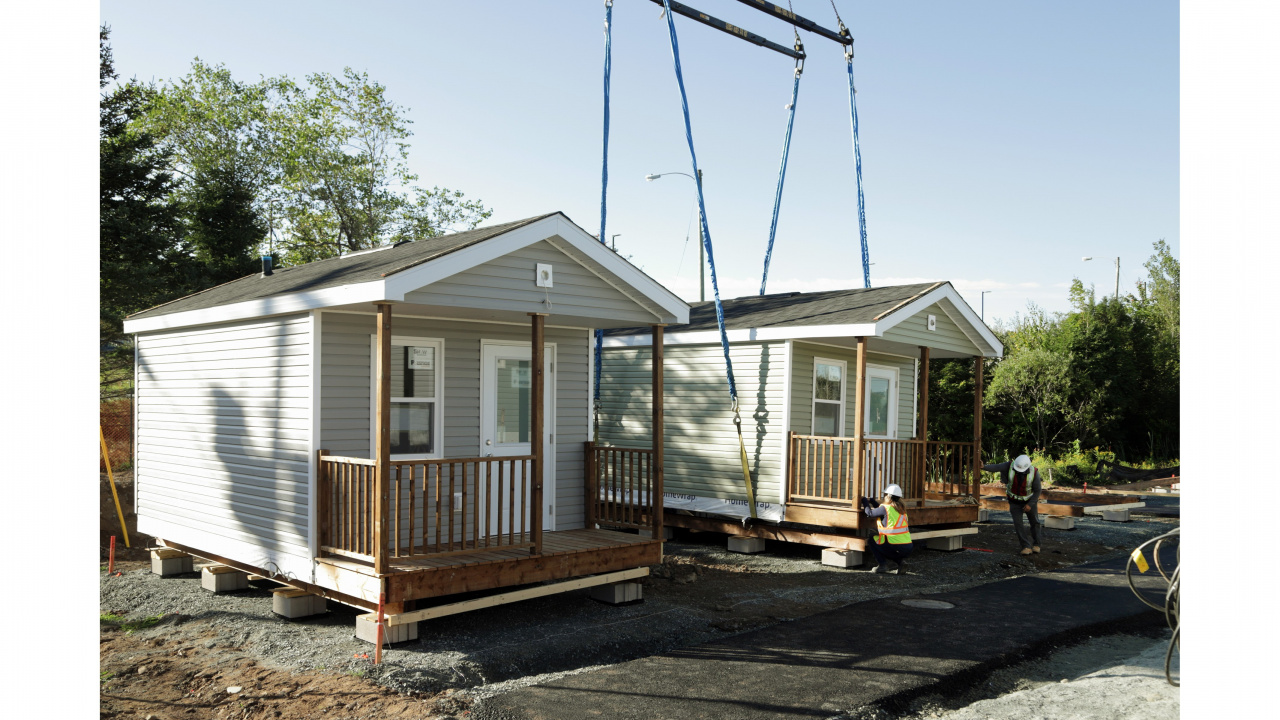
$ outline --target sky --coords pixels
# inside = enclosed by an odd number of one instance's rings
[[[1106,294],[1114,291],[1115,256],[1121,257],[1121,292],[1132,292],[1155,241],[1164,238],[1178,256],[1178,7],[1171,2],[868,2],[835,3],[856,41],[855,73],[872,283],[877,286],[948,279],[990,321],[1025,311],[1029,301],[1056,312],[1068,310],[1067,287],[1075,276]],[[360,69],[382,84],[413,120],[410,162],[422,185],[457,189],[493,209],[492,224],[560,210],[593,235],[599,231],[604,43],[603,1],[365,3],[285,2],[168,3],[109,0],[101,5],[120,77],[162,81],[185,75],[194,57],[225,65],[240,79]],[[792,85],[794,60],[677,16],[676,26],[722,299],[755,293],[759,288]],[[646,183],[648,173],[691,172],[665,20],[650,0],[617,0],[614,9],[607,234],[634,263],[687,300],[697,300],[697,231],[693,182],[676,174]],[[863,286],[846,65],[837,43],[802,32],[807,53],[768,288],[773,293]],[[698,0],[697,8],[787,46],[793,42],[790,26],[733,0]],[[793,0],[794,11],[829,27],[836,25],[829,0]]]

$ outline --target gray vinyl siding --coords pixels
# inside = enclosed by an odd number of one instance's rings
[[[407,294],[406,302],[440,306],[451,306],[525,312],[548,312],[547,300],[555,312],[573,316],[632,321],[641,324],[656,322],[656,317],[624,294],[545,241],[541,241]],[[553,265],[553,288],[543,288],[536,285],[536,266],[539,262]]]
[[[308,548],[311,338],[309,317],[304,314],[232,323],[193,330],[140,334],[137,339],[137,502],[140,531],[262,567],[274,563],[281,571],[309,574],[311,555]]]
[[[336,455],[371,458],[371,337],[375,331],[374,316],[330,312],[322,313],[321,398],[321,447]],[[513,325],[400,317],[392,316],[392,335],[444,340],[444,384],[441,410],[438,416],[443,428],[443,458],[470,458],[482,455],[480,444],[480,377],[481,339],[529,343],[531,328]],[[556,344],[555,429],[555,513],[557,531],[583,527],[583,444],[588,438],[588,411],[589,401],[588,364],[590,359],[589,330],[546,328],[546,342]],[[468,508],[475,490],[468,489]]]
[[[721,346],[717,345],[668,345],[664,362],[665,491],[714,498],[745,500],[737,435],[733,425]],[[758,502],[778,502],[782,477],[781,453],[783,438],[785,342],[731,344],[731,355],[740,402],[748,457]],[[606,349],[602,362],[600,439],[603,443],[632,447],[651,447],[651,349],[647,347]]]
[[[944,302],[952,312],[956,312],[949,302],[944,301],[932,305],[909,318],[885,332],[884,339],[889,340],[972,355],[984,354],[951,318],[943,308]],[[927,324],[927,315],[934,315],[936,319],[936,330],[930,331]]]
[[[844,391],[845,401],[844,436],[853,436],[856,416],[855,402],[856,394],[854,374],[856,370],[857,351],[828,346],[820,346],[797,342],[793,346],[792,371],[791,430],[799,434],[812,434],[812,415],[814,372],[814,357],[845,361],[848,365]],[[869,352],[867,356],[867,364],[898,369],[897,439],[913,438],[915,433],[914,416],[916,397],[916,366],[915,359]]]

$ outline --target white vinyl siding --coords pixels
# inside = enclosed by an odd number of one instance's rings
[[[886,331],[884,335],[885,340],[907,343],[916,346],[923,346],[970,355],[979,355],[984,354],[946,312],[950,310],[957,318],[962,316],[948,301],[944,300],[930,306]],[[929,314],[936,318],[936,329],[931,331],[927,323]]]
[[[336,455],[371,458],[371,376],[370,335],[376,331],[373,315],[325,312],[323,316],[321,447]],[[482,339],[529,343],[532,328],[518,325],[427,319],[392,315],[392,335],[443,339],[444,376],[439,419],[443,429],[443,458],[470,458],[480,456],[480,344]],[[546,328],[546,342],[556,344],[555,501],[556,531],[583,527],[583,445],[588,439],[587,415],[589,406],[588,365],[591,355],[587,332],[580,329]],[[475,495],[468,491],[468,505]]]
[[[664,350],[665,491],[711,498],[746,500],[738,440],[733,423],[721,346],[717,345],[668,345]],[[776,502],[781,498],[784,379],[786,342],[733,343],[731,349],[748,457],[757,502]],[[606,348],[602,362],[600,442],[617,446],[651,448],[651,351],[650,347]]]
[[[138,530],[142,532],[253,565],[310,579],[312,558],[308,546],[311,385],[310,320],[305,314],[240,322],[192,330],[142,334],[137,339],[137,478]]]
[[[855,426],[855,406],[857,350],[796,342],[793,346],[792,369],[791,430],[799,434],[812,434],[812,418],[814,357],[844,360],[849,368],[845,384],[845,407],[844,430],[847,436],[852,436]],[[915,379],[915,359],[867,352],[867,364],[898,369],[897,412],[897,439],[914,438]]]
[[[550,312],[589,318],[596,317],[613,321],[622,320],[645,324],[658,321],[656,316],[544,240],[406,294],[406,302],[437,306],[458,306],[495,310],[530,312]],[[553,288],[543,288],[535,285],[537,263],[551,264],[553,268]]]

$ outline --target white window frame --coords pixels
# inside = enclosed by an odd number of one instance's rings
[[[844,437],[844,431],[846,408],[846,398],[848,394],[848,365],[846,361],[815,356],[813,362],[813,375],[811,387],[811,435],[816,435],[816,406],[819,402],[826,404],[837,404],[833,401],[821,400],[816,397],[816,386],[819,364],[824,364],[841,367],[841,380],[840,399],[838,404],[837,423],[835,437]]]
[[[444,339],[423,337],[393,335],[391,339],[392,348],[399,346],[429,346],[435,349],[436,358],[434,375],[435,397],[430,400],[435,403],[433,443],[436,452],[428,454],[391,454],[390,460],[439,459],[443,457],[444,395]],[[375,426],[377,395],[377,335],[372,333],[370,341],[370,437],[369,454],[371,458],[375,455],[377,439],[377,430]],[[391,397],[391,402],[409,402],[427,400],[427,398],[405,398]]]
[[[869,381],[873,371],[884,376],[890,376],[890,394],[888,427],[888,435],[875,435],[870,432],[870,382],[864,380],[864,391],[866,395],[863,400],[864,408],[863,426],[868,429],[864,434],[866,438],[881,439],[896,439],[897,435],[900,372],[897,367],[867,363],[866,368],[866,377]]]

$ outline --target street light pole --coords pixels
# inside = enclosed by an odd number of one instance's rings
[[[699,300],[705,303],[705,250],[703,240],[703,226],[701,210],[699,210]],[[650,174],[645,177],[646,181],[653,181],[665,175],[681,175],[694,180],[693,176],[682,172],[671,172],[660,174]],[[700,193],[702,188],[703,171],[699,167],[696,182]]]
[[[1120,269],[1120,257],[1106,258],[1107,259],[1115,259],[1115,298],[1118,303],[1119,297]],[[1081,261],[1088,261],[1096,259],[1090,256],[1084,256]],[[1100,260],[1104,258],[1096,258]]]
[[[985,324],[985,294],[988,294],[992,291],[981,291],[980,295],[981,305],[981,319]]]
[[[611,240],[611,249],[616,252],[616,238],[622,234],[614,234],[610,236]]]

